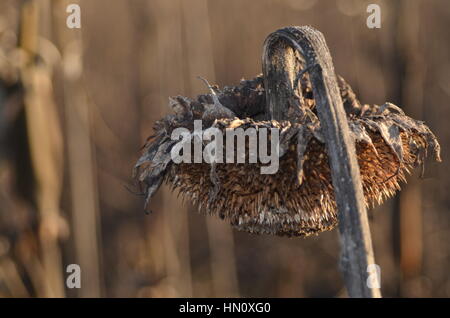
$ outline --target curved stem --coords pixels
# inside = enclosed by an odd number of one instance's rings
[[[368,220],[359,169],[354,144],[350,137],[347,119],[337,83],[331,56],[322,33],[310,27],[289,27],[279,30],[269,35],[265,42],[263,57],[263,69],[266,87],[267,110],[273,120],[288,120],[290,115],[295,109],[295,105],[291,101],[301,89],[294,89],[298,72],[306,70],[309,74],[322,131],[326,141],[326,146],[330,162],[332,179],[338,211],[341,248],[341,269],[343,273],[346,286],[350,297],[381,297],[379,288],[369,288],[369,281],[368,266],[375,263]],[[305,62],[303,69],[298,70],[299,63],[290,63],[293,48],[302,55]]]
[[[279,33],[275,32],[268,36],[264,44],[263,51],[263,62],[262,64],[264,76],[264,82],[266,93],[267,107],[266,112],[268,119],[279,120],[294,120],[301,116],[301,109],[300,105],[301,99],[301,89],[296,85],[298,81],[297,76],[304,67],[304,62],[299,51],[292,47],[290,43],[282,39]]]

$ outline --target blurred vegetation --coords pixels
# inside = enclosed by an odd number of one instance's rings
[[[447,192],[450,187],[449,160],[446,148],[450,143],[450,106],[450,44],[447,37],[450,24],[450,3],[446,0],[357,1],[353,0],[264,0],[256,1],[222,0],[135,0],[131,1],[85,0],[1,0],[0,5],[0,297],[162,297],[185,296],[204,297],[227,296],[278,297],[340,297],[346,295],[338,268],[339,249],[337,230],[304,240],[252,235],[233,231],[225,222],[201,215],[187,202],[182,202],[166,188],[159,192],[151,207],[155,213],[144,215],[142,198],[127,190],[132,184],[131,171],[146,137],[151,135],[154,121],[167,113],[168,96],[177,95],[193,96],[206,91],[204,84],[195,77],[199,75],[220,86],[237,84],[241,78],[250,78],[261,72],[262,43],[270,32],[287,25],[313,25],[325,35],[337,70],[352,86],[362,102],[381,104],[388,100],[404,108],[410,116],[425,121],[436,134],[442,146],[442,164],[428,164],[423,180],[415,173],[396,197],[370,213],[376,260],[381,267],[382,293],[389,297],[450,297],[450,200]],[[66,268],[68,264],[80,264],[82,271],[81,289],[65,288]],[[82,29],[68,29],[66,7],[70,2],[81,5]],[[368,3],[379,3],[382,11],[382,29],[367,29]]]

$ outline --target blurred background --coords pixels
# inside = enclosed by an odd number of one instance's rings
[[[333,57],[336,71],[350,83],[362,102],[380,104],[389,101],[401,106],[411,117],[425,121],[441,142],[443,164],[428,163],[422,180],[415,172],[397,196],[369,213],[376,260],[381,267],[382,294],[386,297],[450,297],[450,173],[448,149],[450,145],[450,41],[450,2],[446,0],[355,1],[351,0],[209,0],[71,0],[0,0],[0,297],[345,297],[346,293],[338,267],[339,243],[337,230],[304,239],[257,236],[234,231],[229,225],[215,218],[202,216],[187,202],[182,202],[163,186],[151,206],[153,213],[147,216],[143,210],[144,199],[128,189],[134,189],[131,172],[147,136],[151,135],[154,122],[169,112],[168,97],[178,94],[193,97],[208,90],[196,77],[200,75],[221,86],[238,84],[241,78],[251,78],[261,72],[262,43],[270,32],[287,25],[313,25],[324,34]],[[380,4],[382,21],[380,29],[368,29],[366,25],[368,3]],[[81,29],[68,29],[66,7],[73,2],[81,7]],[[68,264],[81,265],[81,289],[66,288]]]

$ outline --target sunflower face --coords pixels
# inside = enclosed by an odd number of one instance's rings
[[[171,99],[169,104],[174,110],[175,115],[168,115],[155,124],[155,136],[149,139],[135,168],[135,174],[147,197],[146,205],[162,183],[166,182],[183,197],[197,205],[201,212],[219,217],[227,221],[236,229],[258,234],[269,234],[285,236],[306,236],[335,228],[337,221],[337,212],[326,147],[315,108],[315,101],[307,75],[301,78],[301,115],[291,121],[268,120],[264,114],[265,104],[264,80],[260,75],[252,80],[242,81],[237,87],[227,87],[221,91],[215,87],[211,94],[198,96],[196,100],[178,96]],[[423,163],[429,148],[438,162],[440,149],[436,138],[426,125],[405,115],[401,109],[390,103],[379,106],[362,105],[356,98],[351,88],[342,78],[338,77],[340,91],[358,158],[366,205],[373,206],[394,195],[411,169]],[[264,163],[250,161],[251,151],[248,139],[244,144],[244,163],[226,163],[225,157],[211,164],[203,161],[196,163],[193,156],[189,163],[183,162],[176,164],[171,159],[171,151],[177,142],[170,137],[176,128],[184,128],[193,134],[195,120],[202,120],[202,129],[215,128],[225,135],[227,131],[238,129],[253,129],[259,139],[263,130],[278,129],[277,149],[279,158],[279,168],[274,174],[261,174]],[[226,152],[226,141],[224,136],[221,143],[224,157]],[[269,144],[273,138],[271,133],[264,136]],[[203,141],[202,150],[206,147]]]

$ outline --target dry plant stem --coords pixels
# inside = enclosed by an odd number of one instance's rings
[[[147,42],[152,48],[149,53],[153,63],[155,63],[154,70],[159,76],[154,88],[160,97],[160,103],[167,104],[167,98],[173,90],[184,91],[186,87],[186,82],[182,71],[179,76],[172,76],[188,65],[183,64],[185,52],[183,41],[183,23],[184,19],[179,2],[175,5],[170,1],[159,1],[149,1],[147,6],[150,16],[153,17],[158,28],[155,34],[155,42]],[[161,274],[167,277],[168,287],[179,297],[191,297],[193,293],[192,276],[190,256],[189,223],[187,207],[183,206],[180,210],[181,201],[175,201],[168,188],[163,187],[160,211],[163,215],[161,221],[163,228],[164,260],[165,266]],[[167,19],[163,14],[155,14],[155,12],[172,12],[172,19]],[[170,295],[165,290],[160,290],[162,295]],[[152,235],[153,239],[161,240],[160,238]],[[171,85],[159,85],[163,82]]]
[[[288,46],[299,51],[303,57],[306,63],[304,70],[308,70],[316,103],[322,131],[325,138],[328,155],[330,159],[332,179],[338,210],[340,236],[341,240],[341,269],[343,273],[346,286],[350,297],[381,297],[380,290],[368,288],[367,283],[368,276],[367,265],[375,263],[367,215],[364,200],[359,168],[354,145],[350,138],[348,124],[337,82],[331,57],[323,35],[318,31],[310,27],[288,27],[272,33],[266,40],[263,53],[263,68],[265,80],[267,85],[266,96],[268,103],[268,111],[275,120],[289,120],[288,114],[295,114],[296,110],[294,105],[290,102],[295,94],[292,83],[295,78],[292,74],[295,64],[289,63],[292,59],[292,53]],[[291,83],[283,83],[283,78],[289,78]],[[286,69],[281,69],[279,65],[285,65]]]
[[[188,69],[187,74],[189,79],[192,79],[194,75],[201,74],[210,80],[214,82],[216,78],[214,67],[214,59],[213,55],[206,55],[202,52],[211,52],[213,48],[210,21],[201,17],[209,15],[207,0],[194,0],[188,2],[181,2],[181,9],[183,16],[183,21],[182,25],[185,29],[186,43],[184,50],[189,58],[187,59]],[[206,218],[206,226],[208,234],[208,242],[210,250],[213,296],[218,297],[224,296],[229,297],[239,297],[239,287],[235,261],[234,244],[234,239],[232,229],[211,217]],[[203,86],[197,81],[190,80],[190,93],[198,91],[203,91]],[[207,84],[210,91],[213,95],[214,103],[220,104],[217,94],[211,86]],[[193,6],[197,9],[192,10]]]
[[[73,238],[76,256],[76,263],[80,265],[82,288],[77,291],[79,297],[100,297],[102,293],[101,266],[100,253],[101,249],[99,216],[97,186],[95,178],[96,173],[95,150],[92,144],[90,114],[88,100],[83,85],[84,85],[81,75],[83,71],[82,37],[81,30],[69,29],[65,27],[65,11],[68,1],[52,1],[52,8],[54,19],[54,26],[57,43],[62,55],[65,119],[67,151],[70,159],[68,165],[71,201],[71,209]]]
[[[35,191],[39,216],[39,240],[41,245],[42,255],[40,261],[36,260],[36,265],[42,266],[42,271],[38,273],[30,271],[30,275],[37,291],[37,297],[65,297],[61,255],[59,244],[59,238],[62,220],[60,214],[59,208],[62,185],[62,143],[56,104],[53,98],[53,91],[51,81],[52,75],[50,66],[37,62],[37,57],[39,53],[39,42],[42,8],[46,9],[41,2],[23,1],[20,6],[21,18],[19,47],[26,53],[26,58],[21,67],[21,76],[25,90],[25,106],[28,136],[32,163],[37,185]],[[37,267],[24,265],[28,268],[32,269]]]

